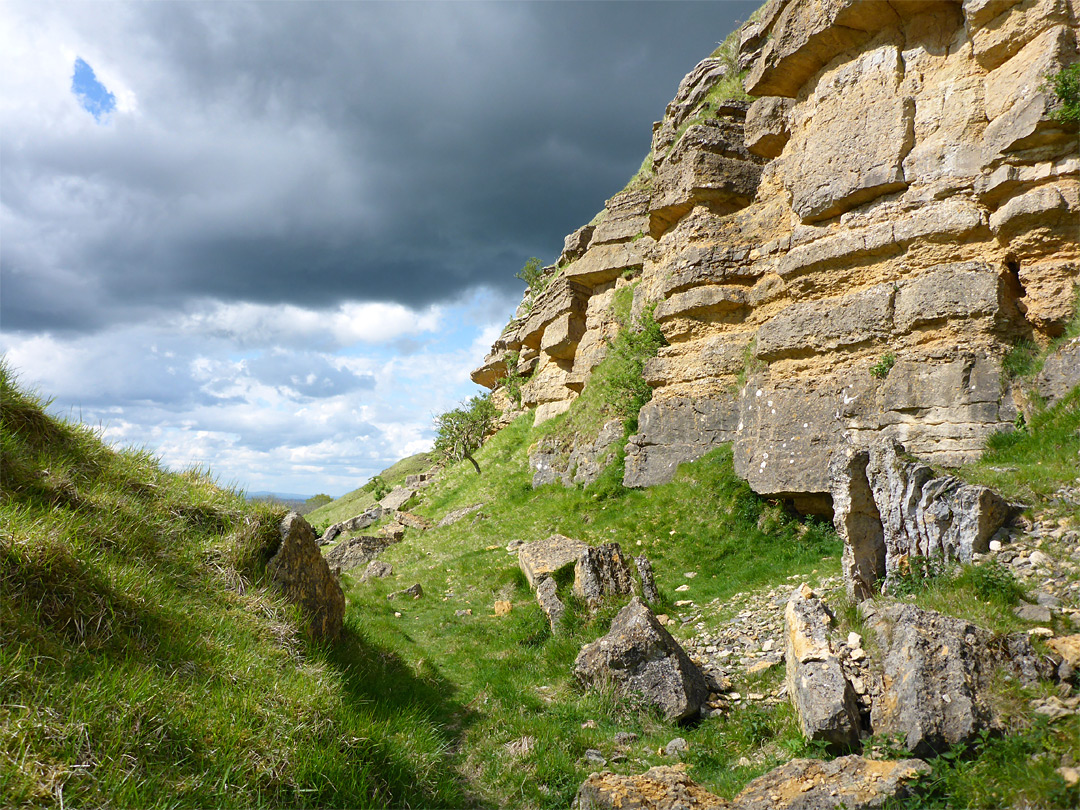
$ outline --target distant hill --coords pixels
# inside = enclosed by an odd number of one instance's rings
[[[379,481],[386,487],[390,488],[404,483],[406,476],[426,471],[435,463],[431,453],[419,453],[400,460],[372,478],[361,487],[305,515],[311,525],[321,529],[340,521],[360,514],[377,502],[375,491]]]

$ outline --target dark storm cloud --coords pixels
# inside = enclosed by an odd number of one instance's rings
[[[209,299],[324,307],[349,299],[424,305],[481,285],[509,291],[520,286],[513,274],[531,254],[553,260],[564,234],[587,221],[636,169],[649,146],[650,128],[684,75],[758,3],[318,3],[178,3],[96,5],[75,27],[118,57],[108,73],[122,78],[137,100],[137,114],[114,113],[112,123],[89,131],[14,120],[5,130],[2,174],[5,238],[0,249],[3,328],[10,330],[84,331]]]

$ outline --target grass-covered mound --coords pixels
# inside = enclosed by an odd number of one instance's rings
[[[164,471],[148,452],[109,450],[89,429],[49,417],[38,399],[21,390],[0,365],[0,802],[4,806],[130,807],[385,806],[454,806],[464,802],[458,784],[445,762],[451,738],[430,719],[454,712],[448,692],[433,680],[417,681],[412,668],[361,638],[353,612],[343,642],[332,650],[316,648],[299,635],[296,613],[260,584],[260,570],[282,514],[265,506],[251,505],[198,471],[178,475]]]

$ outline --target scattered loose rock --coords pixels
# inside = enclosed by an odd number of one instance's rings
[[[576,810],[628,810],[635,808],[654,810],[722,810],[727,807],[727,803],[699,786],[686,774],[684,765],[680,763],[674,767],[666,766],[654,767],[644,774],[636,776],[625,776],[609,773],[591,774],[580,787],[572,807]]]
[[[499,617],[507,615],[512,611],[512,603],[507,600],[496,600],[493,607],[494,611],[494,615]]]
[[[547,617],[553,633],[557,632],[565,612],[565,607],[556,594],[557,586],[552,577],[544,577],[536,588],[536,596],[541,608]]]
[[[415,489],[408,488],[398,485],[378,503],[384,510],[398,510],[408,502],[416,493]]]

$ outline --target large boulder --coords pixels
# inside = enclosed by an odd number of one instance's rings
[[[416,494],[416,490],[398,485],[378,503],[385,510],[399,510],[403,506]]]
[[[1053,663],[1039,656],[1024,633],[998,637],[970,622],[907,604],[895,604],[872,617],[884,654],[881,693],[872,704],[871,719],[874,732],[901,737],[907,749],[921,756],[939,753],[950,746],[975,740],[983,729],[996,727],[1001,723],[990,700],[991,687],[1000,670],[1026,684],[1053,675]]]
[[[542,579],[571,564],[576,562],[581,553],[589,548],[586,543],[558,534],[527,544],[519,549],[519,565],[526,577],[530,587],[535,589]]]
[[[890,437],[875,440],[867,450],[840,448],[830,460],[829,476],[834,508],[834,524],[844,544],[842,564],[848,592],[855,599],[864,599],[873,592],[879,579],[894,576],[899,566],[910,557],[929,557],[969,563],[975,553],[986,553],[990,539],[1008,517],[1011,509],[1005,500],[986,487],[966,484],[952,476],[938,475],[928,466],[907,458],[903,447]]]
[[[313,529],[298,512],[290,512],[279,525],[281,542],[266,569],[275,586],[293,603],[299,606],[308,617],[310,634],[317,639],[336,640],[342,632],[345,600],[341,587],[319,549]]]
[[[684,720],[696,715],[709,692],[702,674],[675,640],[660,624],[651,610],[636,596],[613,620],[609,634],[582,648],[575,662],[574,674],[583,686],[612,683],[620,693],[636,696],[660,709],[667,720]]]
[[[573,589],[576,596],[585,600],[591,609],[596,609],[606,596],[631,594],[632,590],[632,573],[619,544],[613,542],[585,549],[580,555],[575,565],[575,577]]]
[[[785,646],[787,690],[798,716],[803,735],[809,740],[822,741],[835,748],[846,748],[859,741],[860,719],[856,693],[846,677],[829,638],[831,617],[822,602],[807,585],[803,585],[792,593],[785,610]]]

